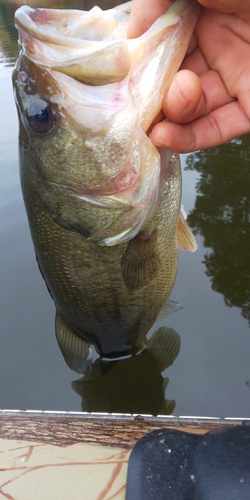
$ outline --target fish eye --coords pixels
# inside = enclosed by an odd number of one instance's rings
[[[53,129],[55,120],[55,113],[50,103],[45,100],[41,99],[37,99],[30,104],[27,109],[27,119],[30,126],[34,131],[40,134],[45,134],[49,132]]]

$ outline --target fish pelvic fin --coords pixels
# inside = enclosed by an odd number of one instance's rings
[[[160,260],[157,251],[157,230],[154,230],[149,236],[145,236],[144,232],[140,232],[134,239],[130,241],[122,261],[122,276],[127,289],[130,291],[135,291],[147,285],[150,281],[156,277],[160,267]]]
[[[178,248],[192,252],[195,252],[198,248],[196,240],[194,236],[185,219],[185,212],[181,210],[179,217],[178,223],[177,238],[177,244]]]
[[[87,374],[91,368],[92,364],[92,351],[90,347],[90,344],[76,334],[74,332],[71,328],[57,311],[55,322],[56,331],[56,335],[57,341],[66,363],[69,367],[71,369],[78,373]]]

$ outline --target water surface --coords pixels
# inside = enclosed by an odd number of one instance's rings
[[[183,202],[191,226],[197,237],[199,248],[195,255],[179,251],[179,271],[171,298],[184,307],[154,327],[151,332],[164,325],[173,328],[181,337],[181,349],[172,366],[162,374],[169,379],[165,398],[176,402],[175,415],[188,415],[250,417],[250,217],[250,136],[245,136],[220,147],[182,157],[183,175]],[[98,376],[87,383],[77,382],[71,388],[71,382],[81,378],[67,367],[57,345],[54,332],[54,306],[37,267],[20,189],[18,166],[18,124],[12,92],[11,75],[17,52],[17,35],[13,23],[13,15],[16,8],[23,3],[46,7],[89,9],[96,2],[88,1],[53,1],[13,2],[0,0],[0,107],[1,111],[0,130],[0,246],[1,250],[0,271],[0,314],[1,326],[0,349],[0,408],[75,410],[81,410],[81,390],[85,390],[85,409],[108,411],[107,397],[116,397],[117,410],[123,411],[125,399],[132,398],[133,381],[140,379],[137,389],[138,393],[138,411],[140,411],[140,398],[150,400],[157,391],[163,391],[162,378],[154,373],[152,366],[138,362],[137,366],[116,364],[108,372],[105,379]],[[120,2],[98,2],[104,9]],[[96,374],[100,368],[96,365]]]

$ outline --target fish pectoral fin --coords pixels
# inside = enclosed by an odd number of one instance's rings
[[[57,341],[66,363],[70,368],[78,373],[87,374],[91,368],[92,364],[92,351],[90,347],[90,344],[76,334],[74,332],[57,311],[55,322],[56,331],[56,335]]]
[[[178,225],[177,236],[178,248],[192,252],[195,252],[198,248],[196,240],[186,221],[182,211],[181,211],[179,216]]]
[[[145,339],[145,343],[147,347],[151,352],[155,359],[156,359],[159,370],[161,372],[171,365],[172,365],[178,354],[180,350],[181,340],[179,335],[176,331],[171,328],[167,327],[162,327],[154,332],[152,336],[149,340]]]
[[[129,244],[122,260],[122,276],[127,289],[130,291],[135,291],[145,286],[156,277],[160,267],[160,260],[157,251],[157,230],[154,230],[148,237],[141,231]]]

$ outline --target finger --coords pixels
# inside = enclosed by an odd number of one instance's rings
[[[186,70],[182,70],[176,74],[169,89],[165,94],[163,100],[163,111],[166,117],[171,121],[179,123],[186,123],[204,114],[206,106],[204,96],[202,92],[202,87],[200,78],[193,72]]]
[[[189,55],[186,56],[181,66],[181,69],[186,69],[190,70],[194,72],[198,75],[200,75],[208,71],[210,68],[199,47],[196,47],[194,51]]]
[[[171,121],[178,123],[187,123],[195,120],[203,115],[207,114],[213,110],[222,106],[234,100],[228,93],[224,84],[220,77],[219,73],[211,70],[204,74],[200,78],[194,73],[187,70],[180,70],[175,76],[169,89],[165,94],[163,100],[163,110],[166,117]]]
[[[168,9],[171,4],[173,0],[133,0],[133,2],[128,29],[128,38],[134,38],[139,36],[143,34],[150,27],[152,23]]]
[[[169,122],[158,123],[151,132],[150,137],[153,143],[160,147],[164,147],[173,151],[181,153],[185,153],[201,149],[204,149],[220,145],[238,136],[250,132],[250,121],[237,101],[233,101],[220,108],[213,111],[207,115],[200,118],[186,125],[182,125]]]

